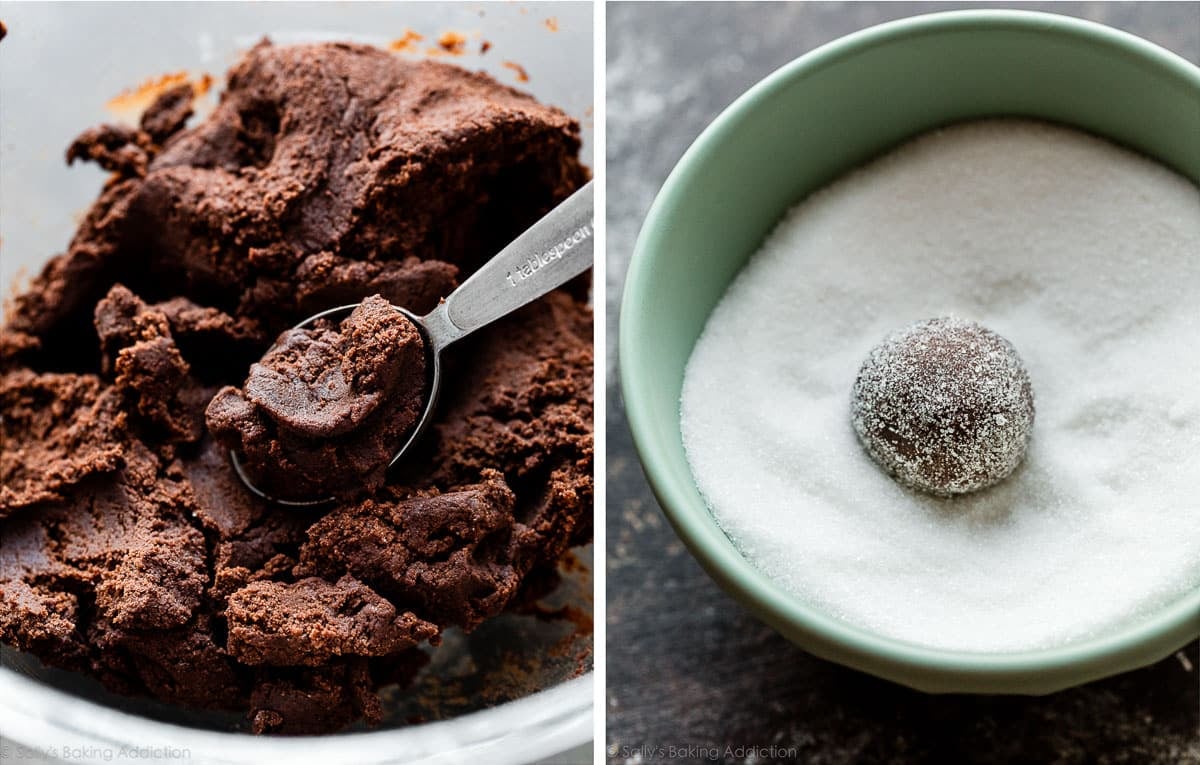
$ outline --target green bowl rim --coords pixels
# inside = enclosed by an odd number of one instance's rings
[[[936,649],[885,637],[841,621],[803,604],[751,565],[716,526],[705,503],[697,503],[673,481],[656,456],[666,439],[652,424],[649,406],[638,390],[654,377],[653,365],[634,352],[642,332],[638,307],[649,303],[645,284],[657,242],[665,234],[659,220],[669,214],[705,157],[716,151],[744,116],[781,91],[793,79],[813,73],[881,42],[975,28],[1033,31],[1103,45],[1183,81],[1184,85],[1200,93],[1200,69],[1181,57],[1139,37],[1093,22],[1044,12],[981,9],[938,12],[901,19],[861,30],[820,46],[775,70],[726,107],[690,146],[673,169],[648,212],[628,267],[619,317],[618,350],[621,387],[634,444],[652,490],[679,536],[712,577],[765,621],[820,656],[927,690],[960,690],[973,685],[985,692],[1045,693],[1153,663],[1200,635],[1200,589],[1141,621],[1104,636],[1053,649],[1007,653],[968,652]]]

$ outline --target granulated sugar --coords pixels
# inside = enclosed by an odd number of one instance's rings
[[[814,194],[788,214],[731,286],[708,322],[687,366],[682,397],[682,432],[693,474],[716,519],[749,561],[795,595],[826,613],[879,633],[924,645],[972,651],[1014,651],[1064,645],[1112,632],[1200,586],[1200,189],[1159,164],[1083,133],[1039,123],[996,120],[961,125],[927,134]],[[1027,365],[1038,415],[1025,461],[1011,476],[988,490],[943,500],[903,488],[875,464],[860,445],[850,421],[849,401],[856,374],[871,348],[891,332],[924,319],[950,314],[977,321],[1013,342]]]

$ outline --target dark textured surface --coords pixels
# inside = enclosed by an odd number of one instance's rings
[[[813,658],[761,624],[707,577],[670,528],[647,487],[634,454],[615,377],[616,325],[623,275],[640,224],[661,183],[684,150],[717,113],[753,83],[787,61],[829,40],[882,21],[961,5],[918,3],[637,5],[611,2],[608,7],[608,448],[608,654],[607,747],[611,762],[687,761],[845,763],[1200,763],[1200,642],[1146,669],[1041,698],[925,695]],[[1083,3],[1011,5],[1086,17],[1143,36],[1194,61],[1200,61],[1200,3]]]

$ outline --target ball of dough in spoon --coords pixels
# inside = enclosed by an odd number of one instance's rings
[[[259,489],[280,500],[313,500],[332,496],[349,499],[373,490],[383,483],[386,468],[422,414],[426,393],[424,341],[417,327],[378,295],[367,298],[341,322],[323,319],[307,327],[287,331],[252,369],[242,389],[226,386],[211,401],[205,414],[210,431],[220,443],[235,451]]]

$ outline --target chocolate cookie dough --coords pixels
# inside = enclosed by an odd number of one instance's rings
[[[872,350],[857,376],[852,395],[852,418],[857,434],[871,457],[901,483],[936,495],[949,496],[980,490],[1005,479],[1025,457],[1035,415],[1032,386],[1024,364],[1009,341],[977,323],[952,317],[943,317],[921,322],[896,332]]]
[[[140,129],[103,127],[82,134],[68,157],[100,163],[114,173],[63,254],[54,257],[10,307],[0,340],[0,639],[55,665],[91,673],[113,689],[199,707],[242,710],[257,732],[317,733],[380,717],[379,688],[410,681],[446,627],[469,629],[519,602],[572,545],[590,542],[592,527],[592,320],[583,286],[560,290],[456,345],[444,359],[449,380],[430,430],[391,475],[364,469],[355,477],[361,494],[316,511],[283,508],[258,500],[243,487],[204,419],[246,449],[283,454],[292,436],[321,443],[363,434],[388,412],[388,428],[402,429],[415,404],[409,383],[423,374],[405,330],[376,311],[385,300],[424,314],[493,253],[582,185],[589,173],[578,161],[579,126],[567,116],[487,77],[440,63],[407,61],[365,46],[338,44],[280,47],[263,42],[231,70],[220,104],[207,120],[187,130],[191,94],[182,88],[163,93],[143,117]],[[313,312],[376,296],[354,321],[290,337],[246,378],[280,334]],[[359,357],[338,340],[356,332],[383,332],[399,346],[367,345]],[[321,398],[322,375],[335,368],[354,397]],[[283,406],[282,373],[297,375],[307,407]],[[358,470],[349,449],[333,452],[350,470]],[[391,434],[366,439],[378,455]]]
[[[243,388],[225,387],[211,400],[206,412],[209,429],[218,442],[237,452],[256,487],[275,499],[322,500],[330,496],[355,498],[382,486],[385,470],[420,418],[427,393],[424,341],[418,328],[383,298],[375,294],[365,300],[338,325],[324,318],[312,326],[285,331],[259,363],[253,364]]]

